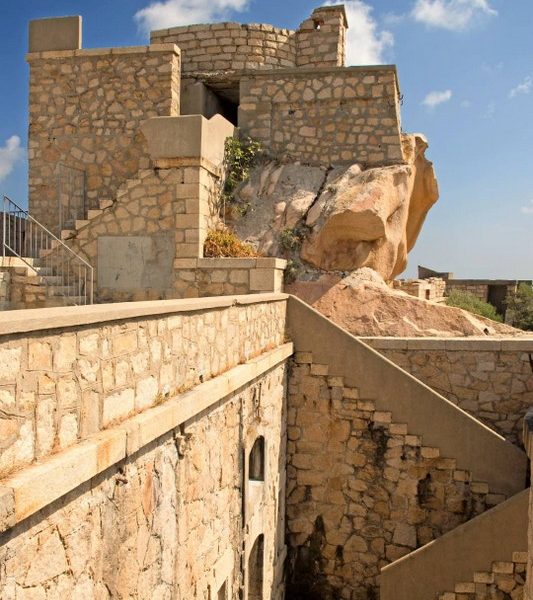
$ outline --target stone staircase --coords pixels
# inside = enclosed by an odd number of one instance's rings
[[[297,350],[289,384],[288,421],[288,489],[287,512],[291,581],[305,586],[289,590],[298,597],[342,597],[389,600],[517,600],[522,597],[525,575],[529,490],[525,490],[527,461],[521,450],[306,305],[291,296],[289,303],[290,334]]]
[[[60,306],[72,306],[90,304],[93,300],[93,270],[87,261],[66,245],[62,238],[58,238],[36,220],[26,211],[8,198],[4,196],[3,229],[5,236],[3,240],[3,256],[1,260],[1,268],[10,272],[10,299],[6,304],[10,309],[37,308]]]

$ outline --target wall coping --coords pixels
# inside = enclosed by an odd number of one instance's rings
[[[453,338],[437,337],[433,338],[421,337],[383,337],[363,336],[358,338],[375,349],[390,350],[438,350],[461,351],[465,350],[476,351],[516,351],[533,352],[533,337],[521,338],[491,338],[483,337]]]
[[[212,407],[255,379],[288,359],[293,353],[293,343],[285,343],[229,370],[224,373],[139,414],[117,424],[116,426],[89,437],[75,445],[47,458],[41,463],[32,465],[0,481],[0,532],[7,530],[109,468],[140,450],[151,442]]]
[[[280,28],[272,25],[255,23],[247,24],[243,24],[235,22],[218,22],[216,23],[199,24],[171,27],[173,28],[154,30],[150,31],[150,37],[152,38],[177,34],[211,31],[222,31],[231,29],[238,30],[262,31],[266,33],[278,33],[284,35],[291,35],[297,32],[286,28]]]
[[[88,58],[98,56],[116,55],[141,54],[167,52],[171,52],[179,57],[181,52],[178,46],[172,43],[157,43],[145,46],[115,47],[71,50],[35,52],[26,54],[26,61],[30,62],[41,59],[60,59],[78,57],[84,57]]]
[[[155,301],[129,302],[70,307],[62,307],[14,310],[0,313],[0,336],[70,327],[81,326],[128,319],[166,315],[179,313],[194,312],[255,304],[286,301],[289,295],[278,293],[266,293],[237,296],[224,296],[189,299],[178,299]]]

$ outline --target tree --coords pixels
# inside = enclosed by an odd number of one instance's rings
[[[516,291],[508,295],[506,302],[507,310],[507,315],[509,320],[513,326],[524,330],[533,331],[533,288],[529,285],[525,283],[520,283]]]

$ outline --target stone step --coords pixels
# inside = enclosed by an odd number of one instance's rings
[[[76,294],[77,290],[77,285],[64,285],[58,284],[60,285],[50,285],[48,288],[48,296],[70,296]]]
[[[66,229],[61,231],[60,238],[63,240],[65,240],[73,238],[76,234],[76,230],[68,229]]]
[[[76,220],[75,223],[75,227],[77,231],[89,223],[89,220]]]
[[[114,204],[113,200],[107,199],[103,199],[105,200],[100,200],[99,205],[99,206],[101,210],[105,210],[109,208]]]
[[[91,209],[87,211],[87,219],[90,220],[91,220],[102,214],[103,210],[101,209]]]

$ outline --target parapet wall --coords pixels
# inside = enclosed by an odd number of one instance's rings
[[[261,141],[264,147],[274,155],[310,164],[329,165],[359,163],[368,167],[400,163],[403,159],[401,142],[398,85],[395,67],[386,66],[316,69],[295,69],[271,72],[247,74],[241,79],[239,117],[239,126],[244,133]]]
[[[149,117],[179,115],[180,52],[173,44],[125,48],[36,52],[27,55],[30,69],[29,122],[29,204],[32,215],[55,233],[72,225],[75,219],[84,219],[86,209],[99,208],[98,201],[114,199],[119,186],[127,179],[134,176],[140,168],[149,168],[149,160],[143,135],[139,131],[140,124]],[[83,177],[74,177],[81,172]]]
[[[348,26],[343,6],[332,6],[316,8],[310,18],[303,22],[298,31],[279,28],[264,24],[217,23],[176,27],[151,32],[151,44],[172,43],[177,45],[182,53],[182,69],[185,74],[264,69],[270,69],[306,66],[343,66],[345,53],[345,31]]]
[[[285,462],[285,415],[286,359],[292,352],[291,344],[283,344],[285,297],[198,300],[194,303],[154,303],[78,309],[38,310],[18,320],[15,312],[0,325],[1,357],[3,367],[2,414],[24,410],[37,412],[35,448],[39,451],[39,462],[0,481],[0,597],[7,598],[31,596],[49,600],[62,596],[70,598],[234,598],[260,585],[275,600],[283,598]],[[249,457],[257,439],[262,439],[263,481],[251,481]],[[19,395],[14,396],[13,376],[26,380]],[[258,541],[262,557],[260,573],[256,570]],[[31,457],[32,441],[25,439],[27,458]],[[68,428],[70,443],[61,451]],[[42,444],[54,444],[52,456]],[[12,437],[22,436],[7,425]]]
[[[520,445],[523,419],[528,409],[533,403],[533,339],[505,339],[373,338],[362,338],[366,342],[396,364],[515,444]]]

